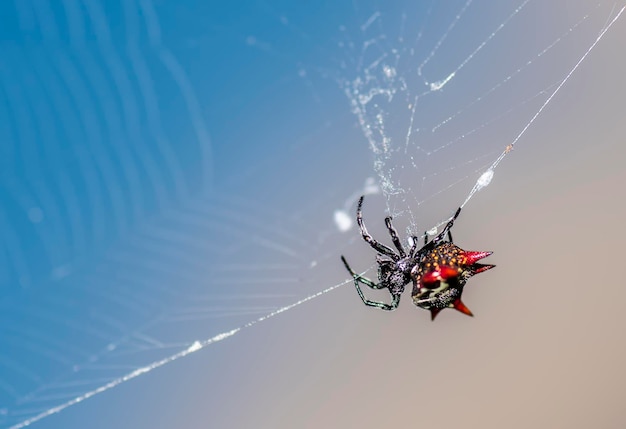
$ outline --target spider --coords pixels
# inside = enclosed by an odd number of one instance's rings
[[[434,320],[438,313],[445,308],[453,308],[469,316],[474,316],[461,300],[463,288],[470,277],[495,267],[495,265],[477,263],[478,261],[492,254],[492,252],[466,251],[453,244],[451,230],[462,208],[458,208],[454,215],[441,232],[430,242],[425,234],[424,245],[418,249],[418,237],[412,236],[412,246],[407,253],[403,247],[390,217],[385,217],[385,223],[397,252],[374,239],[368,232],[363,222],[362,215],[363,195],[359,200],[357,208],[357,220],[363,239],[377,252],[376,261],[378,265],[378,283],[358,274],[351,268],[342,254],[341,258],[346,268],[353,278],[357,292],[365,305],[389,311],[394,310],[398,307],[401,295],[408,283],[413,282],[412,298],[414,305],[431,311],[431,320]],[[391,304],[366,299],[360,287],[360,283],[375,289],[388,289],[391,295]]]

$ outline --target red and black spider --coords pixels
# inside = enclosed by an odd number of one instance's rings
[[[396,309],[406,285],[412,281],[413,285],[412,297],[414,305],[431,311],[432,321],[442,309],[453,308],[472,317],[471,311],[460,301],[463,289],[468,279],[474,275],[495,267],[495,265],[477,263],[482,259],[488,256],[493,252],[466,251],[453,244],[451,229],[461,210],[457,209],[456,213],[439,234],[430,243],[426,235],[424,245],[417,249],[418,237],[412,236],[413,244],[408,253],[404,250],[397,233],[391,222],[391,217],[385,217],[385,223],[397,252],[372,238],[362,221],[362,207],[364,196],[359,199],[357,210],[357,220],[363,239],[377,252],[376,261],[378,265],[378,284],[354,272],[342,255],[341,258],[346,268],[352,276],[358,293],[365,305],[389,311]],[[360,287],[359,282],[373,289],[388,289],[392,298],[391,304],[366,299]]]

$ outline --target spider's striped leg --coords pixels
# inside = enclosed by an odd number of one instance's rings
[[[394,310],[398,307],[400,300],[400,294],[392,294],[392,300],[391,304],[387,304],[383,302],[375,301],[370,300],[365,298],[363,293],[358,284],[358,281],[355,277],[355,285],[358,293],[364,304],[367,306],[379,308],[383,310],[390,311]]]
[[[385,223],[388,230],[390,234],[395,247],[399,250],[400,257],[404,258],[406,255],[406,253],[401,243],[396,230],[393,226],[391,220],[392,222],[392,217],[386,217],[385,219]]]
[[[341,259],[344,264],[346,268],[352,276],[356,283],[358,281],[368,286],[373,289],[384,289],[385,286],[376,283],[367,278],[360,275],[353,271],[347,262],[344,256],[342,254]],[[357,290],[359,287],[357,284]]]
[[[411,236],[411,237],[413,243],[409,252],[409,254],[412,258],[413,257],[417,250],[418,240],[419,238],[416,236]]]
[[[445,236],[447,233],[451,243],[452,241],[452,237],[450,233],[450,231],[453,226],[455,221],[459,215],[461,211],[461,207],[459,207],[452,218],[446,225],[442,231],[437,235],[433,241],[436,243],[440,242]]]
[[[393,250],[385,245],[380,243],[374,239],[368,232],[363,222],[362,217],[362,207],[364,196],[361,196],[358,203],[357,210],[357,222],[360,228],[361,234],[364,240],[374,249],[378,252],[387,256],[391,258],[395,261],[399,260],[400,258]]]
[[[359,282],[364,284],[373,289],[383,289],[385,286],[375,283],[368,279],[354,272],[349,265],[342,254],[341,258],[346,268],[352,276],[358,294],[366,306],[376,307],[388,311],[394,310],[398,307],[400,299],[400,294],[392,294],[392,301],[390,305],[382,302],[374,301],[366,299],[360,287]]]

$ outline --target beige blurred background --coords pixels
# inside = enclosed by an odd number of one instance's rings
[[[626,428],[623,406],[626,400],[626,283],[624,279],[623,249],[626,238],[626,166],[626,58],[623,54],[626,29],[623,18],[599,45],[527,133],[523,141],[501,165],[491,186],[471,201],[454,230],[455,240],[464,248],[495,251],[488,261],[498,267],[471,280],[463,299],[476,316],[473,320],[449,310],[431,324],[428,313],[416,310],[405,295],[399,309],[391,314],[367,308],[355,308],[357,295],[351,284],[241,335],[237,342],[223,345],[228,348],[254,350],[248,366],[228,370],[233,385],[239,385],[232,401],[225,402],[233,427],[292,428],[540,428]],[[337,281],[346,276],[338,263],[331,277]]]

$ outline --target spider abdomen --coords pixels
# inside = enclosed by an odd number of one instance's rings
[[[477,261],[490,255],[492,252],[484,252],[466,251],[450,242],[440,242],[429,252],[423,258],[420,264],[416,265],[410,273],[413,280],[413,289],[412,296],[414,304],[419,307],[430,310],[432,319],[444,308],[454,308],[468,315],[472,315],[471,311],[462,303],[461,298],[464,286],[469,278],[474,275],[494,267],[494,265],[479,264]]]

